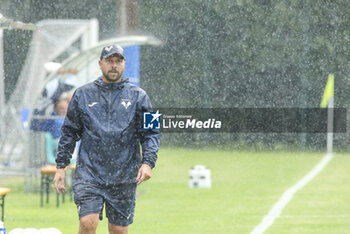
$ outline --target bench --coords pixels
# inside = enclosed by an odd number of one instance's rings
[[[5,201],[5,197],[8,192],[10,192],[10,188],[2,187],[0,187],[1,205],[0,203],[2,212],[1,215],[1,221],[4,222],[4,215]]]
[[[53,179],[56,173],[56,165],[52,165],[48,164],[40,168],[41,179],[40,190],[40,206],[43,207],[44,203],[44,194],[46,191],[46,201],[47,205],[49,203],[50,185],[53,181]],[[71,181],[72,180],[73,182],[73,177],[75,169],[75,164],[70,164],[66,169],[72,170],[71,176],[72,175]],[[60,200],[59,197],[60,194],[56,193],[56,206],[59,207]],[[68,191],[70,195],[70,200],[72,201],[73,200],[71,188],[69,186]],[[62,201],[64,204],[65,200],[65,195],[63,192],[62,197]]]

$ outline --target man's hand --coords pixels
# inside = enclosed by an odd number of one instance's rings
[[[146,164],[142,164],[142,165],[139,170],[138,173],[137,178],[136,178],[138,182],[137,181],[137,185],[138,185],[144,181],[145,181],[151,178],[151,174],[152,174],[151,170],[152,170],[150,166]]]
[[[65,172],[63,168],[61,169],[62,168],[58,169],[57,168],[56,173],[54,179],[54,185],[57,192],[58,193],[64,193],[65,191]]]

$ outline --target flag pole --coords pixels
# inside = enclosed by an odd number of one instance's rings
[[[334,109],[334,74],[330,73],[328,76],[327,84],[326,85],[322,99],[320,106],[322,108],[327,108],[327,153],[332,153],[333,149],[333,137]]]
[[[330,96],[332,97],[329,97],[328,108],[327,115],[328,113],[327,128],[327,153],[332,153],[333,149],[333,124],[334,118],[333,120],[334,112],[334,96]]]

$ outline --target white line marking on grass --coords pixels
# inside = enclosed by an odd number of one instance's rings
[[[350,216],[350,214],[336,214],[332,215],[284,215],[277,217],[280,218],[291,218],[289,219],[294,218],[349,218]]]
[[[260,224],[259,224],[252,230],[251,234],[261,234],[265,232],[269,227],[269,226],[273,224],[274,220],[280,216],[282,210],[289,202],[292,198],[295,193],[303,187],[315,177],[319,172],[323,170],[333,157],[333,153],[329,153],[324,156],[316,166],[306,175],[293,186],[286,190],[282,196],[277,203],[276,202],[267,215],[264,216]]]

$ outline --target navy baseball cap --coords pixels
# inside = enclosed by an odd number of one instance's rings
[[[107,58],[115,54],[118,54],[121,58],[125,59],[124,51],[122,47],[116,44],[111,45],[107,46],[106,46],[102,49],[100,59],[101,61],[103,58]]]

